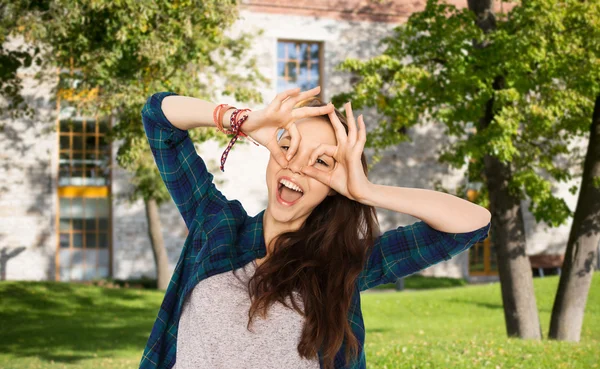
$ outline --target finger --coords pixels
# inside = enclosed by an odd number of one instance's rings
[[[347,141],[347,137],[346,132],[341,122],[337,116],[335,112],[332,112],[328,114],[329,116],[335,131],[336,136],[338,145],[341,145],[346,143]]]
[[[319,94],[321,89],[319,85],[309,90],[304,91],[292,97],[289,101],[293,101],[293,105],[294,105],[298,102],[308,98],[312,96],[315,96]]]
[[[288,168],[288,162],[285,157],[284,151],[279,147],[279,143],[277,139],[274,138],[265,146],[271,153],[273,157],[278,164],[284,168]]]
[[[324,155],[324,154],[329,156],[334,157],[336,156],[338,148],[338,146],[331,145],[327,144],[319,144],[313,151],[310,155],[308,165],[310,166],[314,164],[319,156]]]
[[[304,118],[313,116],[326,115],[334,111],[334,106],[332,103],[328,103],[328,104],[324,106],[314,107],[305,107],[297,108],[292,110],[292,114],[293,120],[298,120]]]
[[[364,144],[366,143],[366,126],[364,122],[364,118],[362,114],[358,117],[359,128],[358,135],[358,142],[361,143],[363,148],[364,148]]]
[[[282,103],[288,98],[292,96],[297,94],[300,90],[300,86],[295,88],[289,89],[281,92],[277,94],[274,100],[281,104]]]
[[[348,144],[349,144],[351,148],[356,143],[357,137],[357,129],[356,124],[351,105],[351,102],[345,103],[346,117],[348,128]]]
[[[297,151],[298,148],[301,140],[301,136],[299,131],[295,123],[292,122],[289,126],[288,132],[289,131],[291,137],[291,141],[290,146],[286,154],[286,157],[288,161],[290,160]]]
[[[305,174],[316,179],[322,183],[330,187],[331,177],[331,173],[322,171],[313,167],[307,166],[303,166],[305,167],[302,167],[301,171]]]

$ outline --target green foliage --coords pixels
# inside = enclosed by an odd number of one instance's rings
[[[529,0],[499,18],[495,32],[484,33],[475,23],[475,16],[469,9],[458,9],[452,5],[429,0],[424,11],[412,14],[407,23],[396,28],[393,34],[381,41],[386,51],[368,60],[346,59],[336,69],[350,72],[360,78],[351,91],[332,98],[335,105],[351,100],[354,108],[375,107],[382,118],[368,134],[366,147],[375,149],[374,161],[379,161],[381,149],[411,140],[399,130],[430,120],[438,122],[446,134],[457,138],[439,151],[439,160],[459,170],[466,164],[469,181],[485,183],[482,164],[484,156],[491,155],[509,165],[513,176],[508,186],[517,198],[531,200],[531,210],[536,218],[555,226],[563,224],[572,213],[563,199],[553,196],[550,177],[557,181],[569,181],[574,176],[573,169],[561,159],[575,154],[569,152],[568,145],[575,139],[589,133],[594,99],[600,94],[600,3],[571,0]],[[480,205],[487,200],[480,196]]]
[[[11,35],[24,37],[30,44],[42,47],[43,51],[39,57],[42,70],[60,70],[56,93],[64,107],[65,102],[77,106],[82,115],[112,116],[114,124],[110,137],[120,143],[117,162],[133,174],[132,183],[136,186],[131,198],[153,198],[160,202],[168,199],[168,195],[152,159],[143,131],[140,112],[147,98],[155,92],[171,91],[212,101],[216,99],[214,86],[222,82],[224,95],[232,95],[240,102],[263,102],[256,85],[270,81],[259,73],[254,56],[249,59],[245,52],[250,48],[253,34],[243,32],[234,39],[224,33],[238,17],[237,1],[208,0],[150,1],[127,0],[113,1],[54,0],[37,2],[35,7],[27,1],[10,9],[15,20],[9,28]],[[224,144],[230,139],[211,128],[191,131],[192,138],[198,143],[213,138]],[[232,65],[239,68],[243,73],[236,73]]]

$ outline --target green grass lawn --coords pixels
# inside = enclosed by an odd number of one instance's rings
[[[537,342],[506,338],[499,284],[482,285],[453,288],[404,292],[370,292],[362,294],[362,306],[366,329],[366,351],[368,368],[545,368],[600,368],[600,273],[596,271],[589,296],[580,343],[545,341]],[[49,282],[0,282],[0,369],[43,368],[137,368],[144,347],[163,296],[163,292],[134,289],[112,289],[94,286]],[[549,320],[558,277],[535,278],[535,292],[544,336],[547,335]]]

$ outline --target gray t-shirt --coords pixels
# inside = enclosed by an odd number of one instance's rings
[[[247,282],[254,272],[257,265],[254,260],[235,271],[245,284],[242,284],[230,271],[212,276],[199,282],[189,294],[183,304],[178,331],[175,369],[249,369],[253,368],[274,369],[286,368],[315,369],[320,368],[318,358],[308,360],[300,357],[297,348],[305,318],[293,309],[289,309],[280,303],[276,303],[269,308],[266,320],[257,313],[250,328],[253,332],[247,331],[248,313],[250,305],[247,289]],[[296,293],[296,301],[301,310],[305,308],[299,293]],[[286,302],[291,307],[291,302],[288,296]]]

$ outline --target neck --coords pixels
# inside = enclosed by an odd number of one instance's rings
[[[266,251],[266,258],[272,253],[273,249],[273,245],[270,243],[279,235],[286,232],[298,230],[302,225],[308,216],[308,214],[300,218],[296,219],[286,222],[282,222],[275,219],[272,215],[268,206],[263,215],[263,231],[265,239]]]

